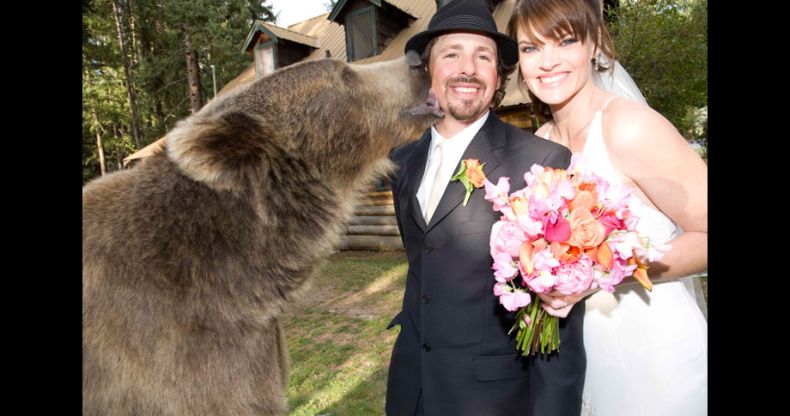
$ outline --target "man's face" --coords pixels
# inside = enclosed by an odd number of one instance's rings
[[[499,83],[497,71],[497,49],[495,41],[487,36],[470,33],[452,33],[438,36],[430,52],[429,66],[433,90],[443,111],[458,121],[475,121],[488,109]]]

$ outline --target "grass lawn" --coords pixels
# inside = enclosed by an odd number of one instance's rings
[[[306,299],[292,308],[282,321],[291,360],[291,375],[288,395],[290,416],[364,416],[384,414],[387,373],[392,346],[399,330],[398,325],[389,331],[385,329],[390,320],[400,310],[407,266],[404,253],[340,252],[332,256],[313,280],[312,287]],[[702,280],[704,293],[707,300],[707,275]]]
[[[405,282],[407,264],[404,253],[341,252],[332,256],[314,280],[307,299],[292,308],[282,321],[291,360],[291,375],[288,395],[290,416],[324,415],[383,415],[387,374],[391,349],[400,328],[396,326],[390,332],[384,328],[400,309]]]

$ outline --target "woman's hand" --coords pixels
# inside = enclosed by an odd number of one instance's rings
[[[539,293],[538,295],[542,302],[540,306],[550,315],[560,318],[566,318],[574,305],[588,296],[598,291],[600,289],[590,289],[579,294],[566,295],[558,291],[554,291],[549,293]]]

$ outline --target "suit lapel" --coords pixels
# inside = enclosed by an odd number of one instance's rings
[[[486,177],[491,176],[500,164],[503,157],[506,140],[506,131],[502,123],[491,110],[487,120],[467,147],[461,159],[478,159],[481,164],[485,163],[483,170]],[[425,231],[429,231],[439,223],[463,202],[466,190],[461,181],[450,181]],[[453,171],[454,176],[460,165],[460,161]],[[473,192],[484,192],[481,187]]]
[[[426,228],[426,224],[416,194],[423,177],[429,148],[431,140],[430,128],[422,137],[415,150],[406,162],[406,176],[407,183],[403,184],[404,198],[408,199],[408,203],[409,207],[408,211],[421,231],[425,232]]]

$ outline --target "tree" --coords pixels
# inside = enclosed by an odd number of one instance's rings
[[[650,105],[672,122],[689,141],[705,141],[707,127],[707,0],[624,0],[619,7],[608,10],[612,22],[610,27],[620,61],[632,76]]]
[[[131,116],[131,127],[134,140],[136,145],[140,147],[140,124],[138,115],[137,96],[136,89],[133,84],[133,73],[132,62],[128,48],[129,41],[127,27],[130,23],[130,12],[128,3],[118,0],[113,0],[113,16],[115,20],[118,44],[121,52],[120,57],[125,71],[124,82],[127,91]]]
[[[118,161],[165,135],[177,121],[202,107],[208,94],[205,86],[213,90],[212,64],[216,70],[217,90],[252,64],[252,58],[241,52],[242,44],[255,19],[272,22],[275,18],[267,1],[243,0],[83,0],[83,147],[84,181],[102,173],[100,152],[105,155],[107,171],[116,170]]]

